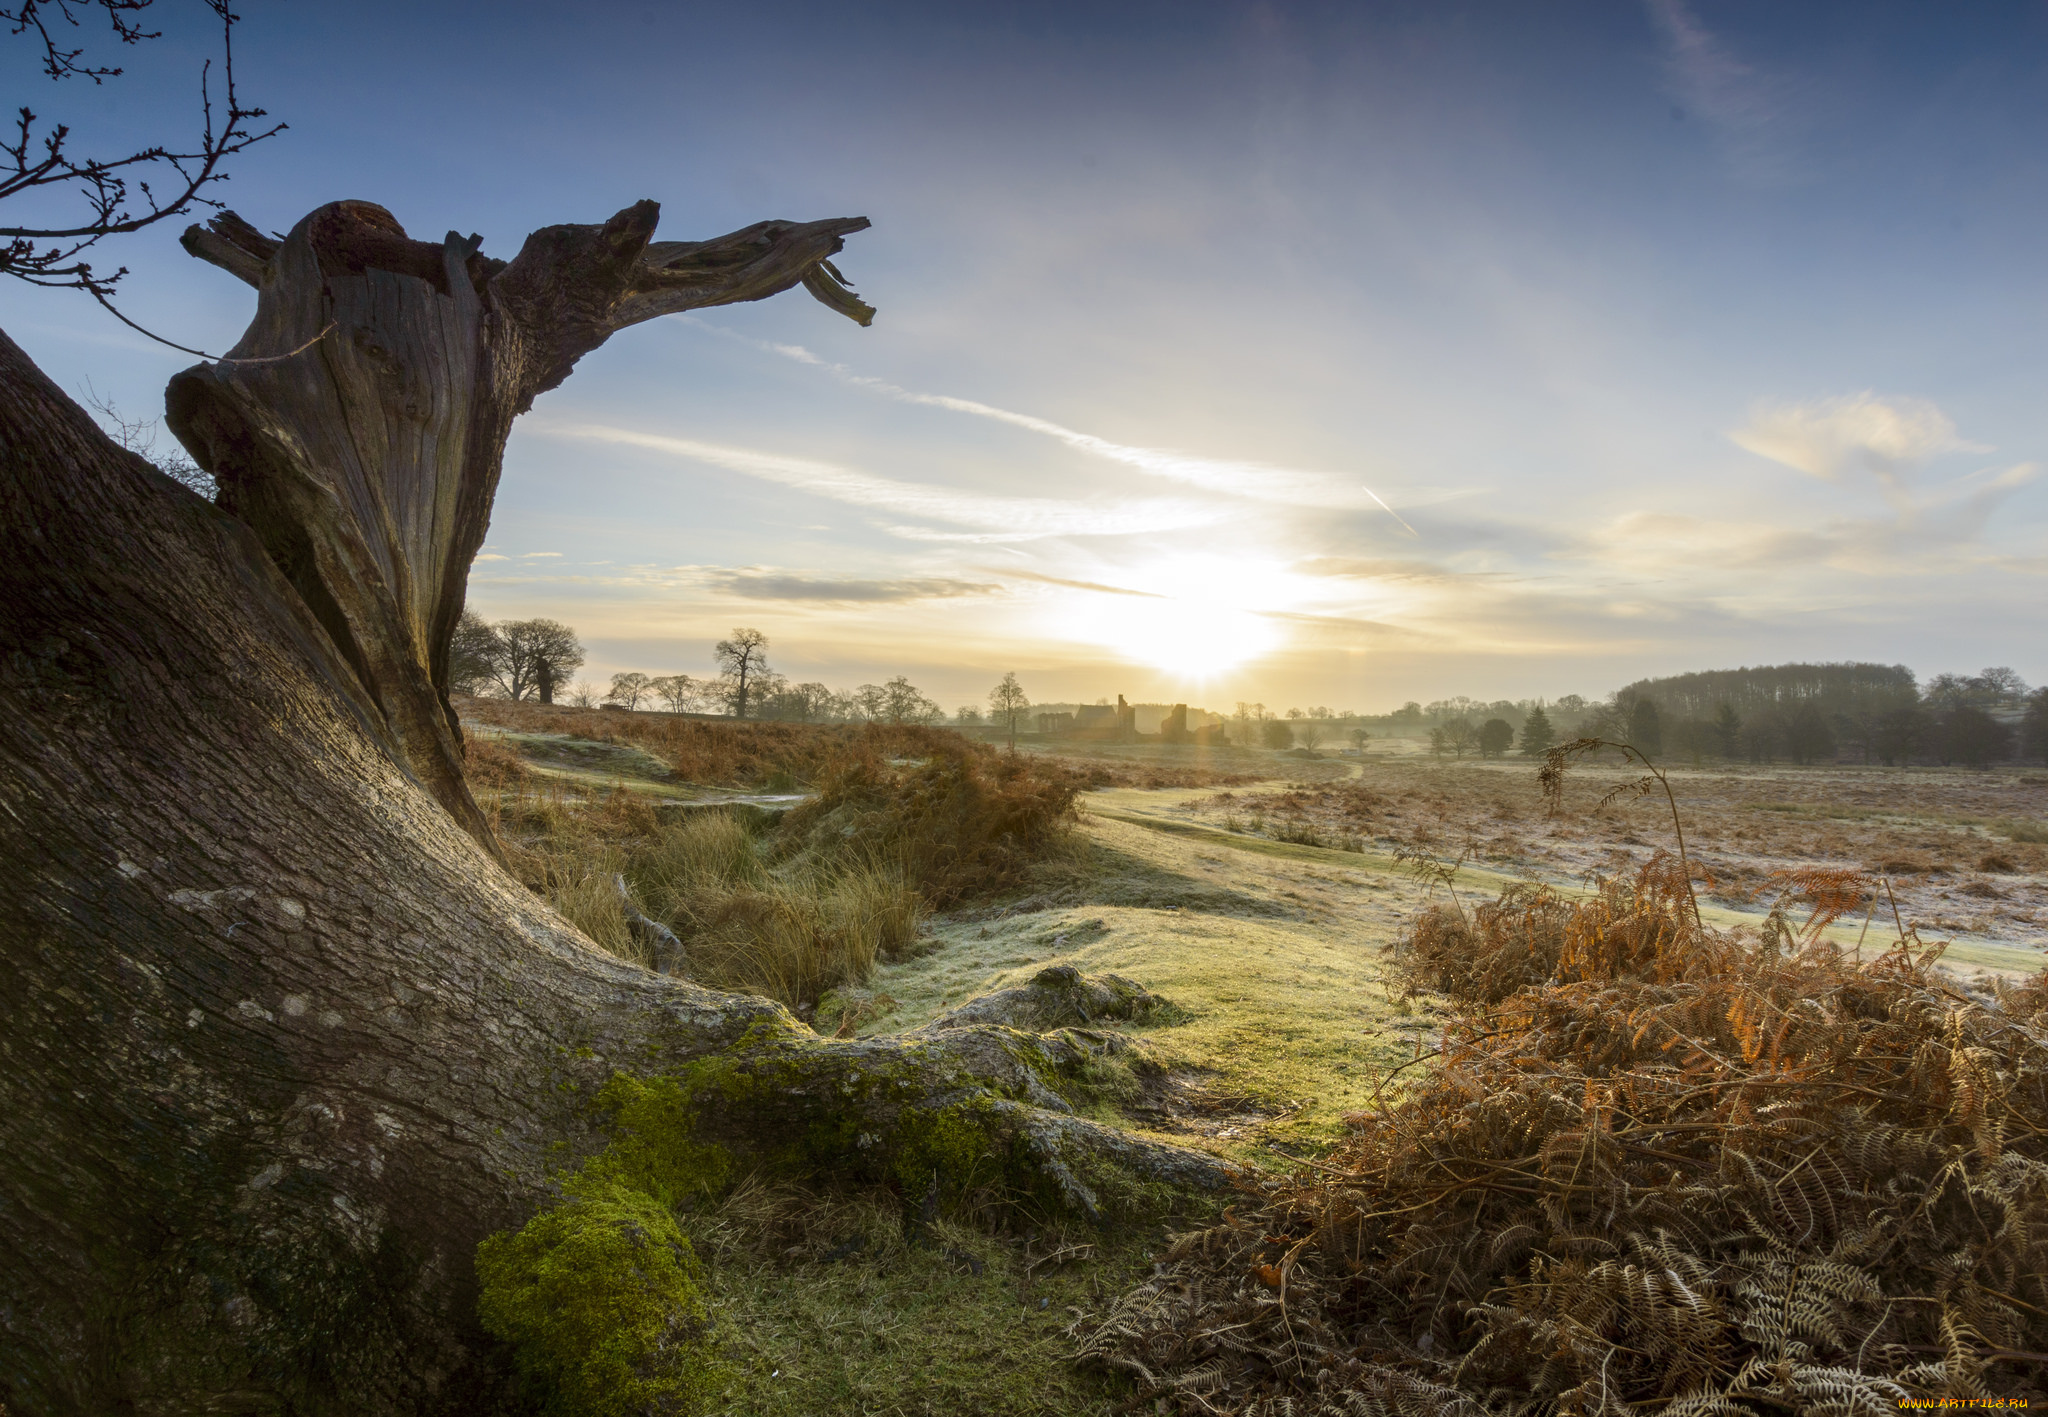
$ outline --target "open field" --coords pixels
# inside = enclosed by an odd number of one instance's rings
[[[1707,903],[1740,915],[1761,915],[1774,895],[1773,874],[1810,866],[1854,866],[1888,880],[1893,897],[1877,902],[1868,934],[1874,943],[1916,926],[1925,938],[1954,940],[1950,958],[1964,965],[2030,970],[2048,944],[2048,775],[2029,770],[1743,767],[1669,770],[1692,857],[1712,874]],[[1532,878],[1569,885],[1675,846],[1669,811],[1661,795],[1598,805],[1610,786],[1627,775],[1617,764],[1588,763],[1573,770],[1562,813],[1548,816],[1530,762],[1436,761],[1414,753],[1307,761],[1262,754],[1280,781],[1210,794],[1096,794],[1096,810],[1142,819],[1159,830],[1231,835],[1359,850],[1380,856],[1417,841],[1431,841],[1449,859],[1468,852],[1474,884],[1492,890],[1500,879]]]
[[[1133,979],[1173,1005],[1141,1023],[1093,1023],[1138,1045],[1102,1060],[1089,1109],[1102,1119],[1254,1164],[1277,1178],[1342,1150],[1353,1119],[1378,1113],[1432,1068],[1397,1070],[1436,1050],[1456,1013],[1443,997],[1413,990],[1388,951],[1445,892],[1421,885],[1394,853],[1421,843],[1459,867],[1452,886],[1468,908],[1516,881],[1542,880],[1580,897],[1589,871],[1616,872],[1672,844],[1662,797],[1598,806],[1616,770],[1596,763],[1575,771],[1560,816],[1546,817],[1532,765],[1178,750],[1141,746],[1033,756],[1050,778],[1084,786],[1074,830],[1016,883],[925,916],[914,941],[794,1002],[821,1032],[897,1033],[1058,964]],[[692,1222],[729,1348],[724,1412],[1107,1413],[1131,1395],[1124,1380],[1074,1369],[1064,1328],[1078,1313],[1098,1313],[1148,1273],[1164,1238],[1079,1236],[1052,1218],[969,1212],[917,1234],[896,1200],[745,1188]],[[1716,882],[1702,902],[1709,927],[1757,922],[1774,872],[1815,865],[1865,866],[1889,879],[1903,925],[1929,940],[1957,937],[1945,960],[1963,972],[2032,973],[2048,940],[2048,847],[2041,840],[2048,781],[2034,774],[1745,769],[1672,774],[1689,845]],[[544,818],[551,826],[524,839],[534,852],[587,850],[594,865],[631,874],[640,842],[698,806],[747,801],[765,863],[775,862],[772,822],[824,772],[816,740],[763,735],[759,751],[671,744],[664,729],[612,714],[580,721],[537,717],[476,727],[498,771],[487,794],[504,827]],[[1898,931],[1887,900],[1836,923],[1829,937],[1875,956]],[[909,741],[889,761],[915,765]]]

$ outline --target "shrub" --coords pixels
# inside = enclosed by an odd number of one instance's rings
[[[1574,904],[1518,887],[1466,925],[1433,911],[1418,922],[1405,954],[1469,1010],[1447,1026],[1432,1069],[1405,1096],[1352,1118],[1353,1136],[1254,1212],[1176,1240],[1155,1277],[1084,1329],[1083,1355],[1139,1374],[1172,1412],[1433,1413],[1879,1411],[1931,1399],[2038,1397],[2038,1356],[2048,1349],[2048,973],[2019,988],[1962,992],[1909,933],[1881,960],[1853,964],[1821,935],[1876,883],[1852,871],[1809,871],[1791,879],[1761,939],[1702,929],[1665,860]]]
[[[871,750],[843,755],[822,773],[817,796],[792,811],[782,830],[781,850],[822,864],[849,859],[891,864],[935,907],[1022,883],[1027,867],[1055,843],[1071,821],[1077,785],[1063,774],[1041,772],[1033,759],[1004,754],[956,738],[920,762],[899,765]]]

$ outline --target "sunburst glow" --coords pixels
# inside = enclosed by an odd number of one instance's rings
[[[1210,555],[1190,555],[1163,560],[1115,577],[1116,583],[1140,594],[1127,596],[1091,595],[1073,606],[1075,637],[1093,640],[1133,660],[1196,681],[1219,675],[1286,646],[1285,622],[1274,614],[1299,608],[1305,597],[1301,579],[1274,563]]]

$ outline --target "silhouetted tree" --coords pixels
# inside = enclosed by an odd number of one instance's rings
[[[1886,766],[1909,764],[1921,752],[1929,734],[1931,722],[1926,712],[1917,706],[1901,706],[1878,715],[1872,726],[1870,735],[1871,749]]]
[[[2022,751],[2026,756],[2040,759],[2048,764],[2048,686],[2033,690],[2026,700],[2026,711],[2021,725]]]
[[[628,710],[637,710],[643,700],[651,696],[654,691],[652,679],[643,672],[631,671],[613,674],[606,697],[608,702],[615,703]]]
[[[938,704],[925,695],[907,680],[907,676],[898,675],[883,686],[881,710],[883,719],[893,724],[929,724],[937,722],[943,714]]]
[[[1265,720],[1262,728],[1262,741],[1268,749],[1286,749],[1294,746],[1295,736],[1293,729],[1286,720],[1276,717]]]
[[[1491,718],[1481,726],[1478,736],[1478,747],[1484,757],[1495,758],[1503,756],[1514,743],[1515,734],[1512,726],[1502,718]]]
[[[988,697],[991,713],[991,721],[1002,724],[1008,731],[1010,750],[1014,753],[1018,719],[1030,708],[1030,703],[1015,673],[1007,672],[996,686],[990,690]]]
[[[1712,722],[1712,732],[1721,756],[1733,760],[1741,748],[1742,717],[1731,704],[1724,701],[1716,706]]]
[[[693,711],[701,700],[702,687],[691,675],[679,673],[654,677],[650,682],[650,688],[663,702],[670,712],[680,713]]]
[[[495,680],[497,668],[505,653],[503,642],[495,629],[477,613],[464,610],[451,641],[449,656],[449,679],[451,692],[473,695],[485,692]]]
[[[1442,725],[1443,746],[1454,754],[1455,758],[1462,759],[1464,752],[1472,750],[1477,744],[1477,732],[1469,721],[1463,718],[1456,718]]]
[[[537,696],[543,682],[562,684],[584,661],[584,653],[572,627],[546,618],[489,623],[473,612],[465,610],[457,622],[449,647],[449,682],[452,690],[471,694],[496,693],[519,702]]]
[[[748,717],[751,698],[759,686],[757,681],[769,670],[766,660],[767,636],[756,628],[740,627],[733,630],[731,638],[719,641],[714,647],[714,656],[721,669],[721,695],[731,715],[742,720]]]
[[[1520,737],[1520,750],[1527,757],[1541,757],[1556,742],[1556,730],[1541,704],[1531,707],[1524,721]]]
[[[2012,730],[1979,707],[1964,705],[1950,710],[1943,716],[1940,727],[1944,762],[1958,762],[1980,769],[2009,753]]]

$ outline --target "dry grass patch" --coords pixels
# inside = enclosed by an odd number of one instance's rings
[[[1663,857],[1569,905],[1526,894],[1469,923],[1433,909],[1404,942],[1405,965],[1462,1009],[1410,1093],[1358,1114],[1343,1148],[1219,1226],[1182,1236],[1161,1273],[1075,1329],[1092,1361],[1135,1375],[1143,1398],[1173,1413],[1722,1413],[1890,1411],[1916,1399],[2037,1399],[2048,1340],[2048,985],[1960,991],[1913,937],[1878,961],[1857,966],[1823,938],[1823,928],[1876,884],[1843,870],[1793,882],[1813,909],[1789,943],[1698,927],[1676,864]],[[1547,977],[1503,993],[1492,967],[1529,979]]]

